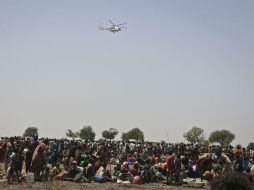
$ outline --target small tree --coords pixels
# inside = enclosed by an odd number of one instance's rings
[[[36,127],[28,127],[25,131],[23,135],[25,137],[31,137],[35,134],[39,135],[38,134],[38,128]]]
[[[233,133],[228,130],[219,130],[212,132],[209,137],[208,141],[211,143],[216,143],[216,142],[220,144],[222,146],[227,146],[234,140],[235,136]]]
[[[118,132],[115,128],[111,128],[108,130],[104,130],[102,133],[102,137],[106,139],[114,139],[115,137],[118,133]]]
[[[204,130],[198,127],[196,127],[194,126],[193,128],[186,133],[183,134],[183,137],[189,142],[194,144],[197,143],[203,143],[205,140]]]
[[[249,149],[254,149],[254,142],[250,142],[247,147]]]
[[[80,130],[79,135],[79,136],[81,139],[88,140],[93,140],[95,139],[95,135],[96,135],[93,130],[91,126],[85,126]]]
[[[79,132],[73,132],[72,130],[68,129],[67,133],[66,131],[66,136],[74,139],[75,138],[79,137]]]
[[[138,128],[134,128],[132,129],[126,133],[123,133],[122,135],[122,139],[125,140],[134,139],[134,140],[143,142],[144,140],[144,133]]]

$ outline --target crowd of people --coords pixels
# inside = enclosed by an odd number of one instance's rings
[[[9,183],[16,178],[19,182],[27,173],[34,173],[35,179],[39,181],[54,180],[65,180],[77,182],[90,182],[92,181],[101,183],[105,182],[126,183],[138,184],[149,183],[163,183],[173,185],[181,185],[186,178],[200,178],[203,180],[211,181],[216,177],[236,173],[248,180],[250,184],[253,184],[254,165],[254,150],[245,148],[228,146],[226,147],[179,143],[177,144],[161,142],[162,143],[150,142],[122,141],[106,140],[95,141],[78,139],[74,140],[66,139],[54,139],[40,138],[35,134],[32,138],[14,137],[2,137],[0,141],[0,161],[4,163],[6,177]]]

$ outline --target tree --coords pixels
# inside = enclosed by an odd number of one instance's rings
[[[75,138],[79,137],[79,132],[73,132],[72,130],[68,129],[67,133],[66,131],[66,136],[74,139]]]
[[[39,135],[38,134],[38,128],[34,127],[28,127],[25,131],[23,135],[25,137],[31,137],[35,134]]]
[[[212,132],[209,137],[208,141],[211,143],[216,143],[216,142],[220,144],[222,146],[227,146],[234,140],[235,136],[235,135],[228,130],[217,130],[213,132]]]
[[[95,139],[95,135],[96,135],[93,130],[91,126],[85,126],[80,130],[79,135],[79,136],[81,139],[88,140],[93,140]]]
[[[104,130],[102,133],[102,137],[106,139],[114,139],[115,137],[118,133],[118,132],[115,128],[111,128],[108,130]]]
[[[125,140],[134,139],[134,140],[143,142],[144,140],[144,133],[138,128],[134,128],[132,129],[126,133],[122,133],[122,139]]]
[[[197,143],[203,143],[205,140],[204,130],[198,127],[194,126],[193,128],[186,133],[183,134],[183,137],[189,142],[194,144]]]
[[[128,139],[128,134],[123,132],[122,135],[122,140],[128,140],[129,138]]]
[[[250,142],[247,147],[249,149],[254,149],[254,142]]]

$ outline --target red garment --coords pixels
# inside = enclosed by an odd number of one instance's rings
[[[86,144],[82,144],[81,146],[81,150],[82,152],[86,152],[88,148]]]
[[[253,184],[253,175],[250,173],[245,173],[243,174],[247,177],[251,184]]]
[[[192,156],[192,160],[195,162],[199,159],[199,155],[196,153],[195,152]]]
[[[174,172],[174,157],[170,155],[169,154],[166,158],[167,167],[167,171],[169,174],[173,174]]]

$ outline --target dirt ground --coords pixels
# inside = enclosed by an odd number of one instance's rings
[[[24,181],[20,184],[16,183],[11,184],[7,184],[7,182],[3,174],[4,168],[2,163],[0,163],[0,190],[53,190],[82,190],[86,189],[101,190],[103,189],[108,190],[124,190],[128,189],[137,190],[193,190],[196,188],[191,188],[183,186],[171,186],[163,184],[155,183],[157,184],[145,184],[141,185],[127,184],[105,183],[100,184],[98,183],[78,183],[63,181],[53,181],[52,183],[38,182],[33,183],[31,187],[29,187]],[[201,188],[204,189],[210,189],[208,188]]]
[[[0,189],[5,190],[25,190],[29,189],[34,190],[40,189],[51,190],[49,189],[56,190],[83,190],[88,189],[99,190],[103,189],[108,190],[124,190],[128,189],[137,190],[193,190],[197,188],[192,188],[181,186],[171,186],[160,184],[153,184],[137,185],[125,184],[127,185],[121,184],[121,185],[113,183],[106,183],[102,184],[94,183],[78,183],[62,181],[57,181],[52,183],[54,184],[38,182],[33,184],[32,187],[28,187],[25,183],[8,185],[5,183],[1,183],[0,188]],[[209,189],[207,188],[201,188],[204,189]]]

